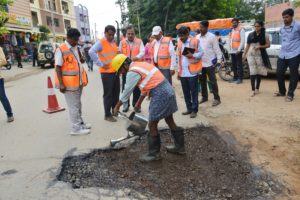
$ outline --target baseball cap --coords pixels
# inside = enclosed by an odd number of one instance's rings
[[[162,30],[160,26],[155,26],[154,28],[153,26],[152,35],[159,35],[159,34]]]

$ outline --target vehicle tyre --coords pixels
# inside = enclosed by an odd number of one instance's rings
[[[222,80],[227,81],[231,81],[233,79],[234,75],[230,65],[228,63],[224,63],[224,65],[223,66],[219,68],[218,73],[219,76]]]
[[[12,67],[10,63],[7,63],[5,66],[7,70],[10,70],[11,68]]]
[[[45,66],[45,64],[40,64],[41,68],[44,68]]]
[[[48,61],[51,60],[49,61],[53,60],[54,56],[54,53],[53,52],[48,50],[49,51],[46,50],[44,54],[45,57]]]

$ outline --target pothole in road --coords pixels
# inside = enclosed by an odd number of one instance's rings
[[[58,180],[70,183],[73,188],[81,188],[96,187],[112,189],[130,189],[127,195],[133,198],[139,194],[142,194],[148,198],[171,199],[237,199],[250,200],[259,199],[274,199],[281,191],[281,185],[272,179],[272,177],[250,163],[246,153],[242,153],[232,142],[229,143],[222,139],[214,128],[197,127],[185,130],[186,149],[187,153],[185,156],[178,156],[167,153],[163,146],[172,143],[172,139],[168,130],[161,131],[162,147],[161,151],[163,159],[152,163],[143,163],[138,160],[141,154],[147,151],[146,137],[143,137],[128,147],[120,150],[108,149],[95,150],[91,153],[78,156],[67,157],[63,161],[61,173],[57,176]]]

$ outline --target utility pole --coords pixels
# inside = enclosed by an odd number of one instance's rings
[[[50,4],[51,18],[51,25],[52,29],[53,37],[54,42],[56,42],[56,33],[55,29],[54,16],[53,12],[54,10],[53,5],[54,7],[53,0],[51,0]]]

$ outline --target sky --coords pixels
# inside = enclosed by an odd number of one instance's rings
[[[89,17],[91,29],[94,33],[95,22],[96,24],[96,29],[98,32],[98,37],[104,36],[103,35],[104,29],[106,25],[114,25],[116,28],[116,24],[115,20],[116,20],[120,23],[121,19],[120,8],[119,6],[115,4],[116,0],[74,0],[74,4],[76,7],[79,3],[80,4],[84,6],[88,8],[89,13]]]

